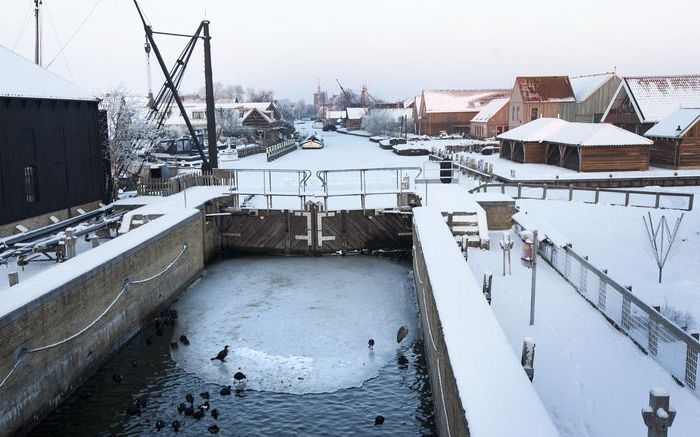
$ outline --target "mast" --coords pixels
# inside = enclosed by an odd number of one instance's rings
[[[211,49],[211,37],[209,31],[209,20],[204,20],[202,25],[204,40],[205,81],[207,127],[208,145],[210,171],[218,167],[218,154],[216,128],[215,109],[215,98],[213,88]]]
[[[34,0],[35,12],[35,63],[40,66],[42,65],[42,20],[41,7],[44,0]]]

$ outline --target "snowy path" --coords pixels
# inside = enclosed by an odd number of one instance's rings
[[[536,341],[534,385],[561,433],[566,436],[619,436],[644,435],[646,431],[639,410],[647,404],[649,389],[661,386],[669,391],[672,405],[679,411],[670,434],[676,436],[693,436],[700,427],[700,401],[688,390],[677,385],[665,370],[639,350],[630,340],[616,330],[546,263],[539,263],[537,274],[537,305],[535,326],[529,327],[529,304],[531,271],[522,265],[518,257],[522,249],[518,238],[513,251],[513,276],[503,277],[501,268],[502,252],[497,248],[487,251],[471,251],[469,257],[469,263],[478,279],[486,270],[494,273],[492,307],[514,350],[519,354],[524,336],[530,336]],[[492,240],[501,239],[500,233],[491,233]]]

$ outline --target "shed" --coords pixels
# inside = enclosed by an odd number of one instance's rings
[[[651,148],[651,164],[657,166],[677,169],[700,168],[700,107],[695,108],[682,108],[673,112],[646,132],[645,136],[651,139],[655,142]]]
[[[681,76],[650,76],[628,77],[623,78],[608,106],[602,120],[641,135],[645,134],[653,125],[659,122],[681,107],[700,107],[700,75],[683,75]]]
[[[564,120],[551,118],[540,118],[497,136],[501,143],[500,157],[523,163],[539,163],[555,165],[583,172],[598,171],[627,171],[648,169],[651,140],[609,124],[568,122]]]
[[[364,116],[368,109],[361,107],[348,107],[346,110],[346,116],[347,120],[346,122],[346,126],[348,130],[355,130],[360,129],[362,124],[362,120]]]
[[[30,227],[49,224],[48,215],[67,218],[65,210],[79,206],[87,209],[100,202],[109,201],[110,165],[105,153],[107,122],[106,115],[98,109],[99,99],[90,93],[0,45],[0,149],[0,225],[10,225],[0,228],[3,234],[9,233],[12,224],[23,220]],[[25,220],[34,219],[31,223]]]
[[[471,121],[470,135],[475,138],[482,139],[487,138],[491,138],[508,130],[509,100],[509,98],[501,98],[490,101]]]

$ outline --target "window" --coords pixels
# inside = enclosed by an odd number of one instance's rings
[[[498,126],[497,129],[497,134],[499,134],[503,133],[503,128],[502,126]]]
[[[195,120],[202,120],[205,118],[204,114],[206,114],[202,111],[195,111],[194,113],[193,111],[192,118]]]
[[[33,204],[39,202],[38,189],[38,180],[36,166],[28,166],[24,167],[23,176],[24,174],[25,196],[26,203]]]
[[[519,121],[520,121],[520,107],[517,107],[516,114],[516,120]]]
[[[535,120],[538,118],[539,112],[537,107],[535,107],[531,109],[531,121]]]

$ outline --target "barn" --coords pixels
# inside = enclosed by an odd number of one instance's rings
[[[95,96],[0,45],[0,148],[0,236],[13,233],[15,224],[22,223],[31,228],[51,224],[49,217],[68,218],[78,207],[88,210],[109,199],[110,166],[105,151],[107,126],[106,117],[98,108],[99,101]]]
[[[443,132],[450,134],[470,134],[470,124],[472,119],[492,100],[506,97],[511,94],[511,89],[484,89],[480,90],[466,89],[453,89],[451,90],[423,90],[421,97],[419,116],[419,130],[421,134],[436,136]]]
[[[522,163],[537,163],[554,165],[582,172],[647,170],[649,166],[649,154],[652,141],[648,139],[609,124],[570,122],[554,118],[540,118],[497,136],[500,142],[500,157]]]
[[[700,107],[700,75],[681,75],[679,76],[650,76],[624,77],[608,105],[602,121],[613,124],[643,136],[650,128],[678,109],[684,107]]]
[[[347,107],[346,110],[346,128],[349,130],[356,130],[361,129],[362,120],[368,109],[361,107]]]
[[[471,120],[470,136],[477,139],[492,138],[499,134],[507,131],[509,126],[509,98],[502,98],[493,100],[489,103]]]
[[[645,136],[653,140],[650,158],[651,165],[676,169],[695,169],[700,168],[700,107],[695,108],[681,108],[672,113],[646,132]]]

